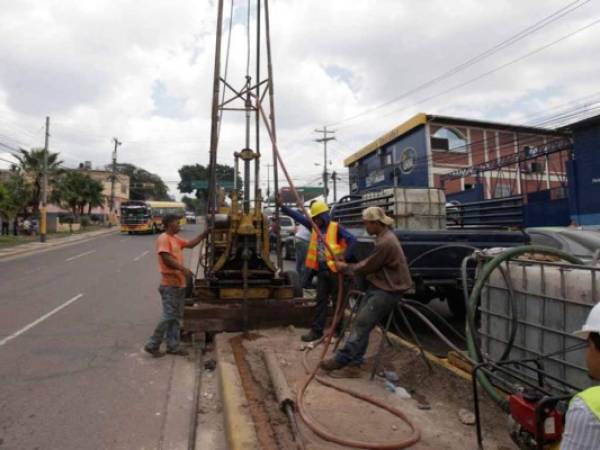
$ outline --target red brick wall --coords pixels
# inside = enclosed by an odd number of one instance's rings
[[[483,131],[478,129],[471,129],[470,133],[471,145],[470,147],[472,155],[472,161],[473,165],[478,164],[485,162],[485,157],[483,137]]]

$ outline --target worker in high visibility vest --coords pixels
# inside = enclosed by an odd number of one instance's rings
[[[587,339],[588,343],[586,355],[586,361],[589,377],[594,381],[595,385],[579,393],[571,400],[566,417],[566,424],[561,443],[561,450],[585,450],[600,449],[600,317],[600,302],[591,309],[586,321],[581,330],[574,332],[578,336]]]
[[[310,208],[310,214],[313,221],[318,227],[334,254],[333,256],[326,248],[322,240],[318,238],[317,233],[313,228],[305,262],[306,267],[317,274],[316,307],[315,315],[309,332],[301,337],[303,341],[308,342],[316,340],[322,337],[325,327],[329,302],[331,298],[335,299],[338,287],[335,260],[343,258],[347,253],[349,248],[356,240],[352,234],[337,223],[331,220],[329,213],[329,207],[324,201],[314,201]],[[286,206],[282,206],[282,211],[294,220],[312,230],[311,222],[302,214]]]

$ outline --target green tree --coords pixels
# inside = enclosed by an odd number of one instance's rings
[[[205,166],[198,164],[193,165],[184,165],[179,170],[180,181],[177,186],[179,191],[183,193],[195,193],[195,196],[198,201],[197,205],[200,209],[198,213],[204,213],[206,209],[207,198],[208,194],[206,189],[196,189],[193,185],[193,181],[200,181],[204,180],[208,181],[209,174],[208,170]],[[227,165],[216,164],[216,171],[217,183],[220,181],[232,181],[234,178],[234,168]],[[242,180],[238,175],[238,186],[242,186]]]
[[[29,204],[36,215],[38,211],[41,198],[42,185],[44,165],[44,149],[33,149],[29,150],[20,149],[20,154],[15,156],[19,163],[20,168],[24,174],[26,178],[30,180],[32,185],[31,198]],[[52,184],[54,180],[61,172],[62,161],[58,159],[59,153],[48,152],[47,162],[48,184]]]
[[[103,194],[103,187],[102,183],[91,178],[90,179],[86,186],[86,190],[85,194],[87,202],[88,208],[87,214],[90,215],[93,208],[98,207],[102,207],[105,202],[105,197]]]
[[[128,175],[130,179],[130,200],[172,200],[168,193],[168,187],[161,178],[157,175],[149,172],[132,164],[126,163],[117,164],[117,171],[122,174]]]
[[[181,200],[186,206],[187,211],[188,210],[193,211],[197,214],[202,214],[205,208],[204,203],[203,201],[197,198],[195,198],[187,196],[183,196]]]
[[[31,187],[26,181],[20,168],[13,167],[3,182],[0,182],[0,214],[4,220],[10,221],[14,219],[19,213],[23,211],[30,202],[32,197],[32,191]]]
[[[102,194],[103,187],[101,183],[93,179],[86,173],[75,170],[70,170],[63,173],[56,181],[51,197],[51,201],[60,205],[66,209],[70,209],[75,216],[82,215],[87,204],[89,213],[93,207],[102,205],[104,200]]]

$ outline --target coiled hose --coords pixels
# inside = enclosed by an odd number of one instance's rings
[[[408,447],[420,440],[420,432],[403,412],[369,396],[353,390],[336,385],[316,375],[320,366],[317,364],[300,388],[297,395],[297,406],[299,415],[307,426],[317,435],[327,441],[352,448],[379,450],[394,450]],[[367,442],[350,439],[337,435],[326,429],[309,415],[305,406],[305,392],[313,380],[317,380],[320,384],[337,390],[364,401],[389,412],[407,424],[411,431],[408,437],[399,441],[387,442]],[[264,110],[258,100],[256,103],[262,117],[272,144],[274,154],[282,169],[299,208],[305,215],[311,224],[313,230],[317,233],[318,237],[324,244],[326,249],[330,254],[334,255],[319,229],[306,212],[298,194],[280,155],[277,143]],[[343,285],[343,275],[338,272],[338,293],[332,326],[327,330],[322,351],[319,358],[319,362],[323,360],[329,349],[334,332],[343,314],[342,306],[344,302]]]
[[[534,253],[555,256],[573,264],[583,265],[583,262],[578,258],[572,255],[556,249],[548,247],[536,245],[528,245],[514,248],[507,250],[486,263],[477,278],[473,288],[470,294],[467,306],[467,313],[466,332],[468,352],[469,356],[476,365],[482,362],[481,351],[479,347],[476,331],[475,316],[479,306],[481,293],[485,284],[495,269],[499,267],[505,262],[523,255],[527,253]],[[498,391],[492,384],[484,372],[479,371],[477,375],[478,380],[481,386],[484,390],[503,410],[508,411],[508,402]],[[505,353],[510,351],[510,347],[507,346]]]

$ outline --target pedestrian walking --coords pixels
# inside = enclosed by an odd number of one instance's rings
[[[379,322],[389,315],[404,292],[412,287],[412,280],[403,250],[397,238],[389,227],[394,223],[393,219],[385,215],[384,211],[378,207],[369,207],[363,211],[362,216],[365,227],[369,235],[376,236],[374,250],[368,257],[357,263],[350,264],[340,261],[335,262],[337,270],[350,275],[365,275],[369,285],[349,336],[343,347],[338,350],[334,357],[322,361],[319,367],[328,372],[336,371],[348,367],[344,375],[351,377],[358,376],[363,359],[368,346],[369,338],[371,332]]]
[[[194,276],[191,270],[184,266],[183,248],[193,248],[206,238],[208,232],[206,231],[200,234],[193,239],[187,241],[177,234],[180,230],[180,218],[176,215],[166,215],[162,221],[165,231],[158,238],[156,243],[161,279],[159,289],[162,305],[162,315],[152,335],[144,347],[145,351],[155,357],[163,356],[160,350],[161,343],[166,337],[166,353],[185,356],[189,353],[180,346],[180,331],[184,308],[187,279]]]
[[[305,262],[311,237],[311,230],[300,223],[294,237],[295,256],[296,266],[296,272],[298,273],[301,285],[303,288],[307,288],[313,271],[306,267]]]

